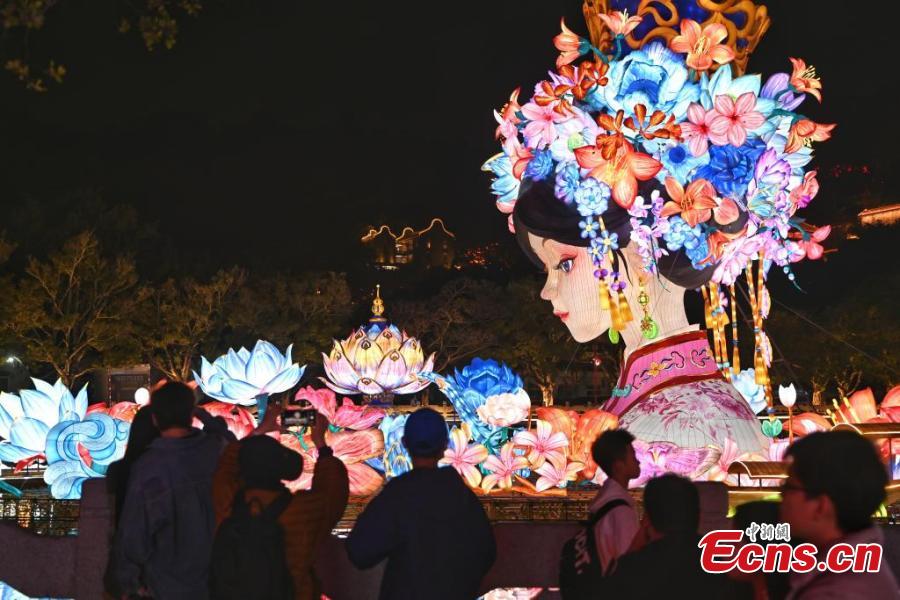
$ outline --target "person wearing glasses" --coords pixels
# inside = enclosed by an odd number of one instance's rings
[[[803,438],[790,447],[786,456],[790,462],[787,479],[782,489],[781,520],[790,524],[792,537],[814,544],[818,550],[818,561],[824,560],[830,548],[836,544],[884,544],[883,535],[879,527],[872,522],[872,516],[886,497],[887,471],[872,443],[852,431],[815,433]],[[897,582],[887,562],[883,559],[878,572],[857,573],[850,571],[839,573],[814,569],[808,573],[792,573],[788,599],[795,600],[830,598],[900,598]]]

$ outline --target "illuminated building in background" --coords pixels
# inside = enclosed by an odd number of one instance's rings
[[[900,204],[891,204],[874,208],[864,210],[858,214],[860,222],[863,226],[876,226],[893,225],[900,221]]]
[[[427,227],[418,231],[410,227],[404,227],[397,235],[387,224],[377,228],[371,228],[360,240],[370,252],[372,264],[377,268],[385,270],[395,270],[401,267],[414,264],[426,268],[435,268],[448,269],[452,268],[455,251],[456,236],[448,230],[440,218],[433,218]]]

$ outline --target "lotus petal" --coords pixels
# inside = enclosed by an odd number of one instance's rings
[[[196,372],[194,372],[194,376],[196,380],[208,380],[213,374],[217,372],[216,369],[205,357],[201,356],[201,365],[200,376],[198,379]]]
[[[55,398],[60,395],[60,391],[56,386],[37,378],[31,378],[34,386],[37,391],[51,398]],[[62,384],[61,380],[57,380],[57,384]]]
[[[386,328],[377,335],[374,341],[375,344],[378,345],[384,355],[387,355],[401,346],[401,340],[400,333],[395,327],[391,326],[391,327]]]
[[[74,398],[74,411],[80,419],[85,417],[88,404],[87,389],[87,384],[85,384]]]
[[[318,379],[323,383],[330,389],[337,393],[352,395],[362,393],[356,388],[347,388],[337,385],[325,378],[321,377]]]
[[[276,375],[272,380],[265,384],[263,389],[265,393],[273,394],[288,390],[298,383],[302,377],[306,367],[294,364],[287,369]]]
[[[246,376],[242,378],[249,383],[261,389],[278,373],[278,367],[281,361],[281,357],[274,359],[260,340],[253,351],[246,367]]]
[[[20,418],[24,416],[24,413],[21,400],[17,395],[4,392],[0,392],[0,407],[6,410],[9,415],[14,419]]]
[[[40,420],[49,428],[56,424],[59,419],[59,405],[53,398],[34,390],[21,390],[20,396],[24,413],[30,418]]]
[[[246,364],[249,360],[252,354],[248,349],[242,346],[236,353],[241,363]]]
[[[410,371],[416,373],[421,370],[424,362],[424,354],[418,340],[414,338],[410,338],[403,343],[399,351]]]
[[[75,412],[75,400],[71,392],[61,384],[61,381],[57,381],[55,388],[55,393],[49,397],[57,404],[58,415],[57,418],[57,422],[62,419],[62,415]],[[63,389],[58,389],[61,385]]]
[[[264,340],[257,340],[257,341],[251,354],[251,358],[253,353],[258,351],[266,354],[279,364],[283,361],[283,354],[272,344]]]
[[[223,383],[222,389],[223,391],[223,396],[222,400],[246,406],[253,406],[256,402],[255,397],[261,393],[258,387],[237,379],[226,379]]]
[[[246,371],[246,361],[242,360],[238,354],[233,349],[229,349],[227,353],[215,361],[214,365],[219,373],[225,378],[245,377]]]
[[[360,377],[348,359],[344,354],[339,353],[337,359],[326,357],[323,353],[323,364],[327,377],[337,386],[347,389],[353,389],[354,391],[344,393],[358,393],[356,390],[357,383]],[[336,354],[332,352],[332,358]]]
[[[343,353],[351,362],[355,361],[355,357],[360,345],[363,341],[368,339],[365,331],[361,328],[352,333],[347,339],[339,344]]]
[[[66,386],[63,382],[61,378],[58,378],[54,384],[54,388],[55,392],[51,397],[57,398],[61,398],[64,393],[70,393]]]
[[[46,439],[50,428],[43,421],[29,417],[25,417],[17,420],[11,428],[9,441],[14,445],[32,450],[32,454],[44,452]]]
[[[194,378],[203,392],[208,396],[222,400],[227,400],[227,398],[222,391],[222,384],[223,378],[217,370],[210,378],[211,379],[205,381],[194,372]]]
[[[18,419],[24,417],[21,401],[18,396],[4,392],[0,392],[0,438],[9,439],[9,430],[13,423]]]
[[[281,365],[281,369],[285,369],[290,367],[293,363],[292,356],[293,344],[289,344],[285,351]]]
[[[406,363],[400,353],[395,350],[391,350],[385,357],[379,366],[375,376],[376,381],[384,388],[391,391],[407,378],[408,368]]]
[[[374,380],[367,377],[361,377],[357,385],[359,392],[369,395],[377,395],[385,392],[385,389]]]
[[[422,368],[418,370],[417,374],[425,373],[428,372],[432,372],[434,367],[435,353],[432,353],[428,358]]]
[[[354,365],[361,378],[374,378],[378,368],[384,356],[384,354],[379,346],[371,341],[367,339],[361,342],[359,347],[353,360]]]
[[[4,442],[0,442],[0,461],[11,463],[13,464],[31,457],[38,453],[30,449],[21,447],[12,443]]]
[[[419,378],[413,375],[413,379],[402,386],[398,387],[393,390],[395,394],[409,394],[416,393],[427,387],[432,382],[425,378]]]
[[[8,439],[10,434],[10,429],[14,421],[14,420],[4,408],[0,405],[0,438],[4,439]]]

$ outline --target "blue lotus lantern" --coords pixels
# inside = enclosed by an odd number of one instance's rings
[[[507,366],[492,359],[475,358],[472,362],[461,370],[455,370],[453,375],[445,376],[434,374],[429,376],[450,401],[462,421],[468,424],[471,428],[473,440],[495,450],[501,441],[496,435],[499,431],[527,419],[530,411],[530,400],[523,387],[523,380]]]

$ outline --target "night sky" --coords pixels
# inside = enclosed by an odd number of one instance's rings
[[[529,90],[554,64],[553,40],[563,14],[571,28],[586,35],[580,0],[488,0],[450,3],[368,2],[209,1],[199,19],[184,21],[175,50],[147,53],[137,32],[120,36],[104,2],[67,0],[51,13],[46,29],[33,38],[34,53],[53,57],[70,67],[65,84],[42,96],[25,91],[5,73],[0,78],[1,203],[9,208],[27,196],[47,198],[85,188],[98,190],[111,202],[130,203],[185,255],[213,256],[222,263],[275,266],[338,265],[350,255],[365,224],[424,225],[430,216],[441,216],[466,245],[509,237],[489,192],[489,178],[478,166],[497,150],[492,113],[517,85]],[[862,10],[833,12],[820,0],[769,1],[773,25],[750,61],[750,71],[768,73],[789,69],[788,56],[802,57],[816,66],[824,84],[824,105],[808,99],[803,110],[817,121],[839,123],[832,141],[818,145],[817,165],[870,164],[878,178],[896,170],[896,77],[889,62],[892,21]]]

